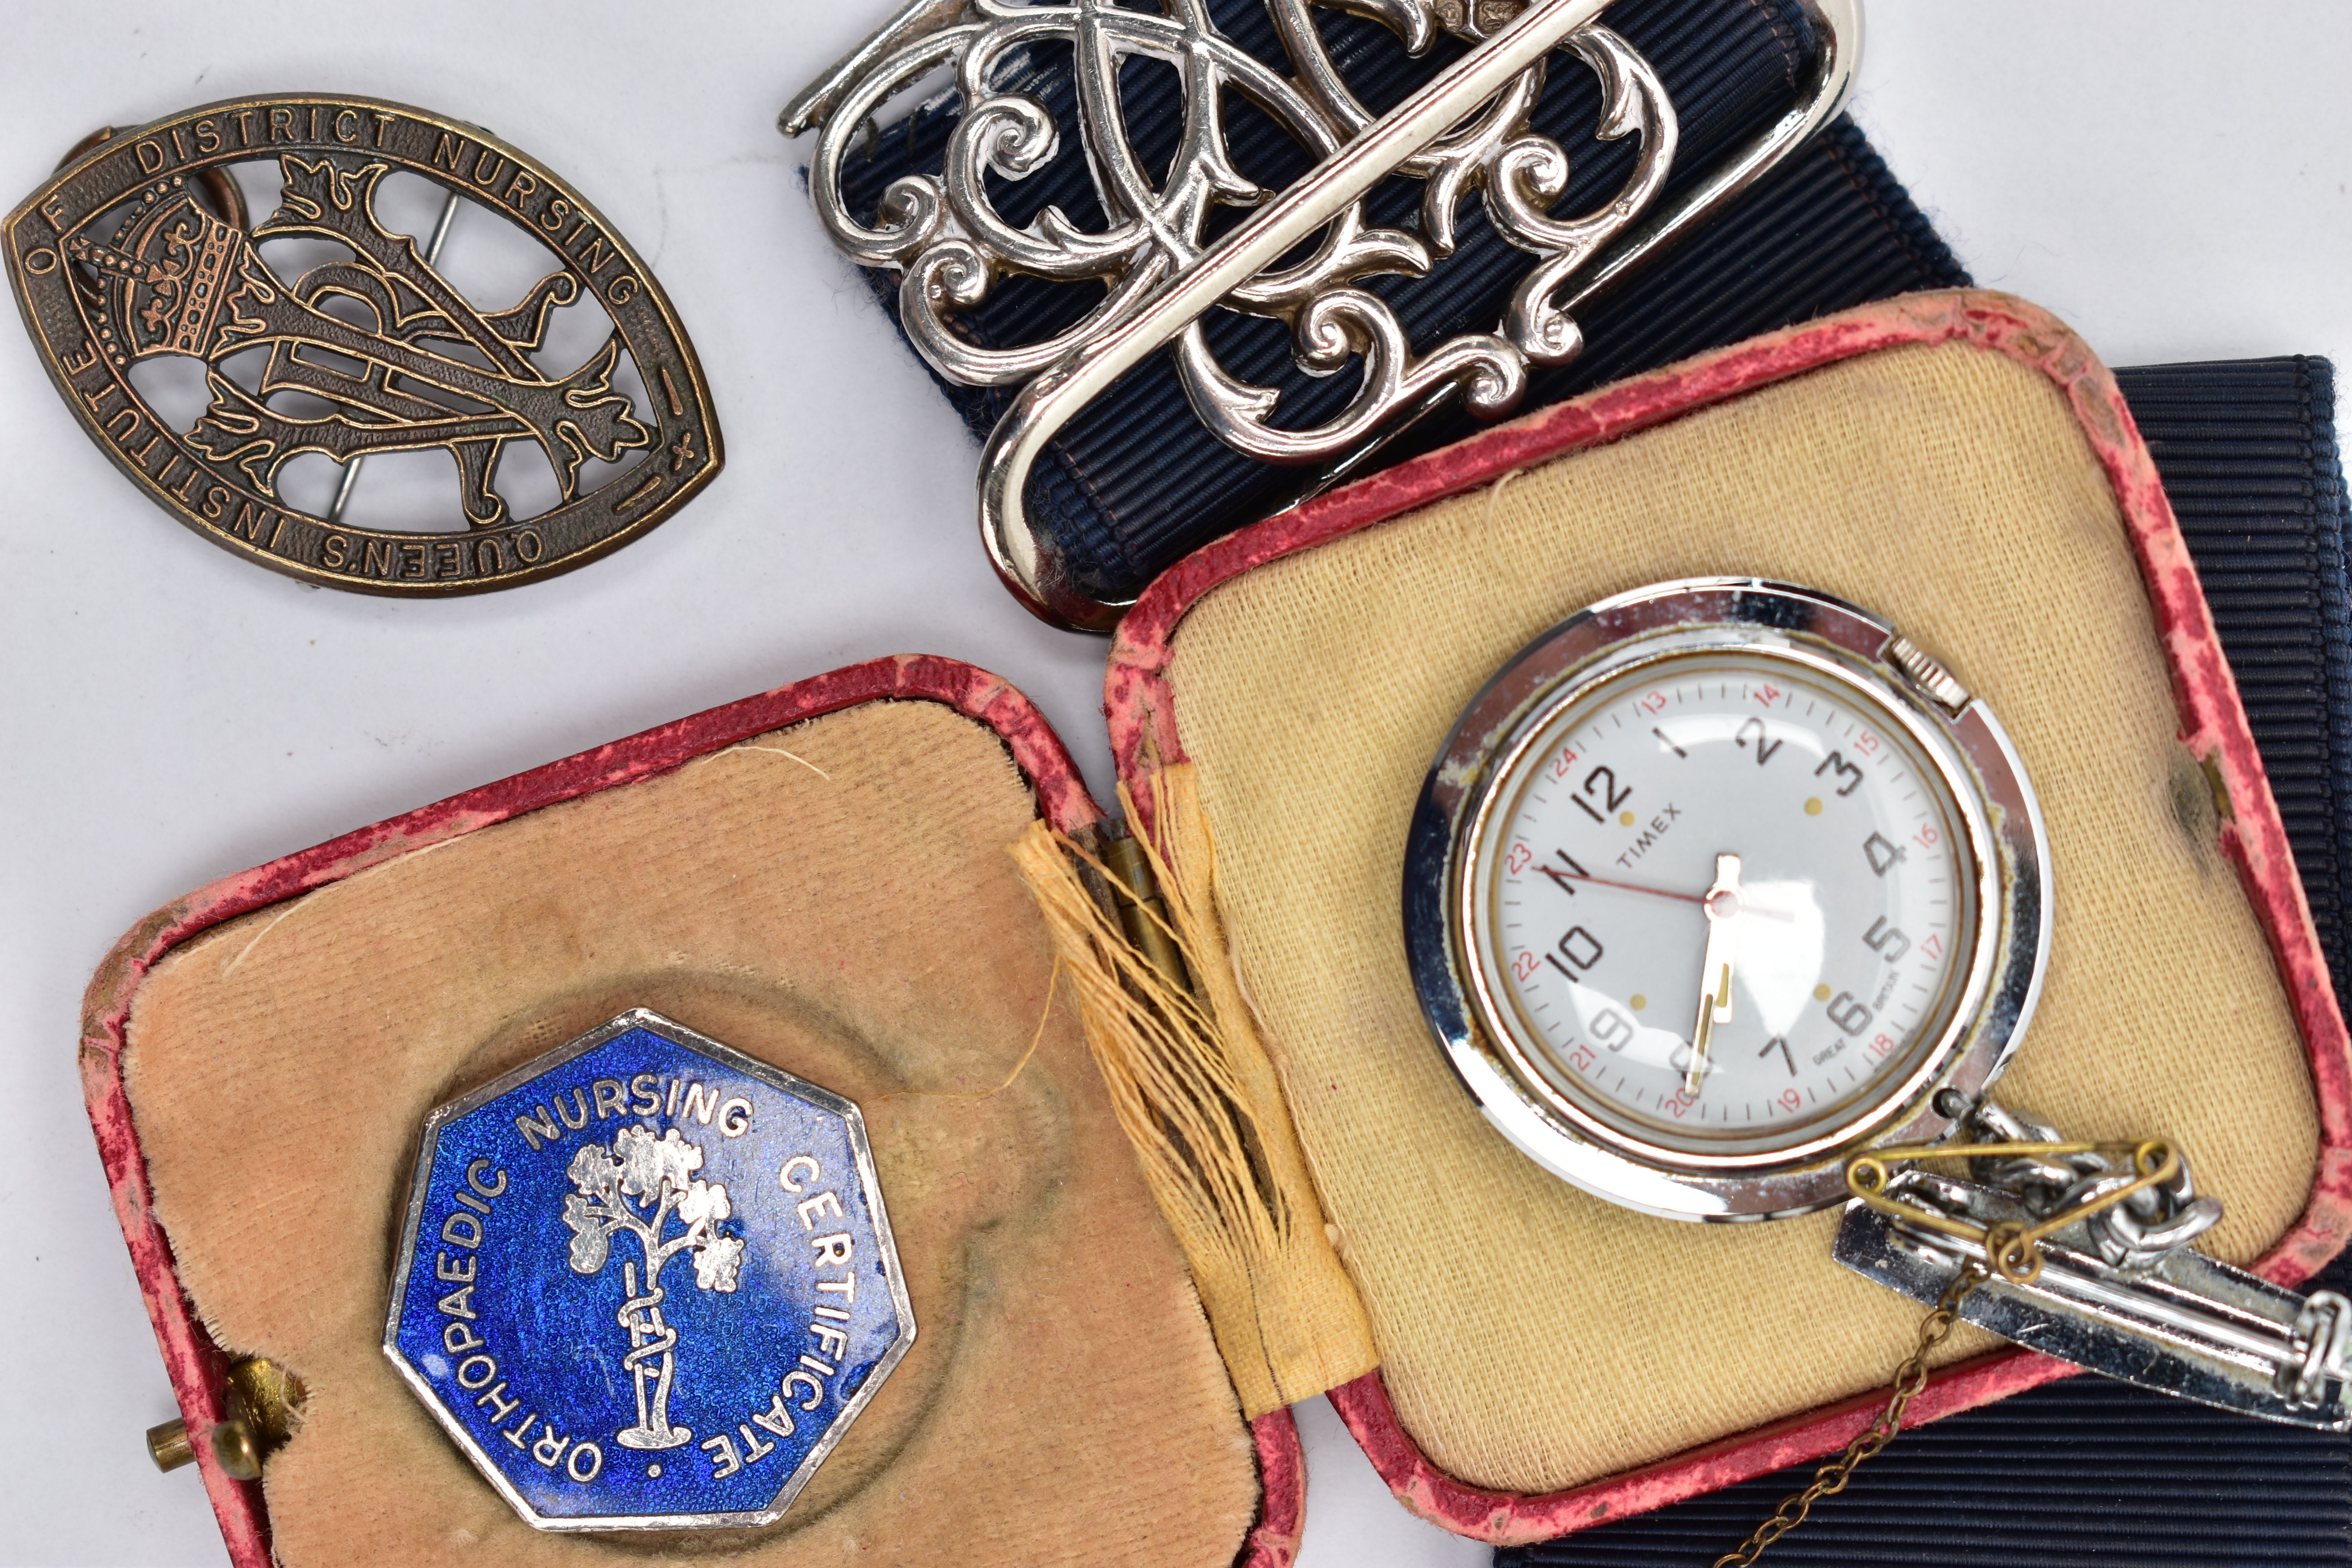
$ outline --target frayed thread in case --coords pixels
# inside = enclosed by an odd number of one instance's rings
[[[1148,929],[1146,941],[1132,941],[1109,889],[1126,884],[1089,844],[1035,822],[1012,847],[1068,972],[1090,1047],[1155,1200],[1183,1249],[1246,1416],[1254,1417],[1359,1376],[1378,1363],[1364,1310],[1330,1244],[1323,1214],[1231,956],[1214,899],[1213,855],[1189,765],[1156,773],[1152,817],[1159,837],[1136,841],[1160,898],[1127,903]],[[1122,784],[1120,797],[1133,821],[1133,803]]]

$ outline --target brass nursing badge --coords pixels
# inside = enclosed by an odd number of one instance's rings
[[[709,481],[722,462],[719,433],[693,347],[652,275],[619,234],[558,175],[478,129],[394,103],[289,94],[219,103],[95,141],[5,220],[5,262],[28,328],[54,380],[92,438],[163,507],[202,535],[259,563],[320,585],[393,595],[447,595],[509,586],[576,567],[646,532]],[[439,450],[454,463],[455,503],[416,519],[345,516],[361,465],[373,455]],[[503,295],[485,309],[455,285],[444,248],[462,212],[479,239],[506,245],[483,291]],[[275,210],[248,226],[243,192],[274,188]],[[386,210],[430,194],[412,234]],[[485,233],[483,211],[507,220],[507,234]]]

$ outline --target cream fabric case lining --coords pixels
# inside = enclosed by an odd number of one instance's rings
[[[709,753],[664,776],[593,794],[401,856],[209,931],[166,955],[136,994],[125,1070],[160,1216],[173,1238],[180,1280],[220,1346],[281,1359],[310,1384],[305,1424],[264,1473],[276,1558],[288,1565],[511,1561],[517,1564],[671,1557],[689,1543],[671,1533],[603,1540],[532,1532],[488,1489],[396,1378],[380,1349],[391,1251],[418,1128],[430,1107],[634,1005],[646,1005],[856,1100],[865,1110],[920,1326],[917,1345],[786,1520],[764,1532],[709,1534],[698,1548],[761,1565],[819,1563],[886,1542],[905,1563],[1118,1563],[1223,1568],[1240,1549],[1261,1496],[1250,1439],[1179,1254],[1136,1173],[1065,996],[1047,1016],[1051,950],[1004,848],[1036,808],[997,735],[935,702],[872,702]]]
[[[1680,1226],[1621,1210],[1549,1178],[1489,1129],[1444,1068],[1412,998],[1401,950],[1398,882],[1404,827],[1428,762],[1463,705],[1502,661],[1559,618],[1608,594],[1678,576],[1752,573],[1826,589],[1885,615],[1990,702],[2016,740],[2050,820],[2058,931],[2042,1010],[1999,1095],[2082,1136],[2174,1135],[2230,1214],[2207,1244],[2233,1261],[2252,1258],[2294,1222],[2310,1192],[2319,1129],[2309,1068],[2262,930],[2216,844],[2209,792],[2183,748],[2163,654],[2114,490],[2060,390],[2034,368],[1966,343],[1895,348],[1844,362],[1251,570],[1209,592],[1176,628],[1169,679],[1184,753],[1196,764],[1229,931],[1318,1190],[1371,1321],[1386,1384],[1407,1431],[1444,1472],[1496,1490],[1549,1493],[1622,1472],[1879,1387],[1909,1346],[1917,1310],[1829,1261],[1834,1214],[1748,1227]],[[1997,1342],[1956,1334],[1948,1361]]]

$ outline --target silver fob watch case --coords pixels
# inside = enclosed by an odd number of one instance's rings
[[[1844,1199],[1843,1161],[1865,1146],[1940,1141],[2000,1075],[2022,1038],[2038,998],[2051,941],[2047,837],[2038,805],[2011,742],[1996,718],[1942,666],[1876,616],[1817,591],[1751,578],[1708,578],[1666,583],[1606,599],[1561,623],[1511,659],[1466,708],[1431,770],[1412,820],[1404,865],[1403,921],[1411,971],[1423,1012],[1454,1071],[1491,1122],[1523,1152],[1571,1184],[1624,1206],[1675,1219],[1746,1222],[1802,1214]],[[1562,1068],[1559,1038],[1546,1036],[1499,968],[1504,950],[1481,933],[1481,907],[1493,909],[1506,849],[1497,823],[1522,794],[1593,701],[1723,659],[1787,676],[1874,721],[1912,762],[1954,828],[1948,855],[1955,872],[1954,954],[1941,973],[1938,996],[1851,1097],[1780,1136],[1696,1136],[1607,1113]]]

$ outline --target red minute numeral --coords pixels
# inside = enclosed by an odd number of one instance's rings
[[[1883,1059],[1895,1049],[1895,1041],[1885,1033],[1879,1033],[1872,1039],[1867,1048],[1874,1058]]]
[[[1934,825],[1924,826],[1912,838],[1924,848],[1933,847],[1939,840],[1939,835]]]
[[[1801,1097],[1794,1088],[1783,1091],[1778,1098],[1780,1104],[1784,1109],[1793,1111],[1801,1106]]]
[[[1523,872],[1533,860],[1532,851],[1523,842],[1512,845],[1507,858],[1507,870],[1509,875],[1516,876]]]
[[[1761,703],[1768,706],[1780,699],[1781,695],[1778,689],[1765,683],[1759,689],[1751,693]]]
[[[1552,771],[1555,778],[1566,778],[1573,766],[1579,759],[1579,753],[1572,749],[1564,749],[1555,762]]]
[[[1522,952],[1515,956],[1512,962],[1512,973],[1514,981],[1524,984],[1538,967],[1540,961],[1538,955],[1531,952]]]
[[[1663,692],[1652,691],[1640,699],[1637,705],[1644,715],[1654,715],[1663,711],[1667,705],[1667,700]]]
[[[1924,955],[1931,960],[1939,960],[1943,955],[1943,946],[1939,934],[1930,934],[1920,943],[1920,950]]]
[[[1857,732],[1853,743],[1855,752],[1866,756],[1874,756],[1881,748],[1881,742],[1875,735],[1866,731]]]
[[[1571,1047],[1569,1058],[1570,1066],[1580,1073],[1590,1074],[1595,1063],[1595,1057],[1590,1048],[1581,1045]]]
[[[1678,1091],[1662,1102],[1664,1108],[1678,1119],[1683,1119],[1696,1101]]]

